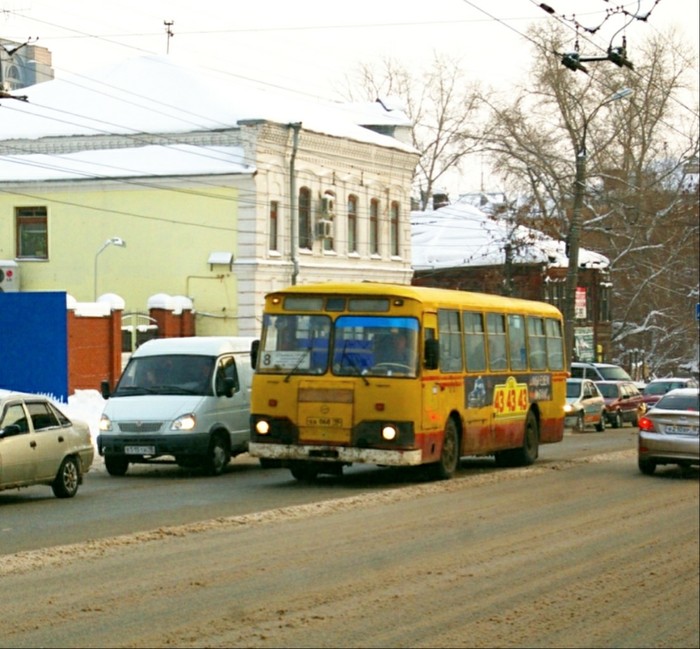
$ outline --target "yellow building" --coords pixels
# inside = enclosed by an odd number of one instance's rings
[[[194,303],[197,333],[256,335],[264,294],[282,286],[332,280],[374,280],[408,284],[411,280],[410,231],[410,189],[418,154],[402,137],[407,128],[406,115],[390,113],[377,104],[362,107],[311,103],[290,95],[280,96],[209,71],[190,69],[167,57],[148,56],[131,59],[91,74],[57,79],[24,89],[28,102],[0,98],[4,116],[0,123],[0,262],[15,263],[18,291],[65,290],[78,301],[91,301],[108,292],[124,298],[126,315],[146,311],[149,296],[160,294],[187,297]]]

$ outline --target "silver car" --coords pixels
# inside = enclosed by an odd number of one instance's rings
[[[663,396],[652,409],[639,419],[638,452],[638,465],[641,472],[648,475],[653,474],[658,464],[676,464],[681,466],[700,465],[699,428],[700,392],[698,388],[678,388],[670,391]]]
[[[38,485],[50,485],[56,497],[69,498],[75,495],[94,459],[94,449],[88,424],[78,420],[72,421],[66,416],[46,397],[14,392],[0,394],[0,490]]]
[[[596,430],[600,432],[605,431],[606,419],[606,407],[605,400],[598,387],[591,379],[569,378],[566,383],[566,402],[564,407],[565,425],[579,432],[584,432],[586,425],[594,425]]]

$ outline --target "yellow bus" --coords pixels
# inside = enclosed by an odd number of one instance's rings
[[[261,464],[287,466],[297,480],[309,481],[324,473],[341,475],[343,467],[359,462],[391,467],[424,465],[434,479],[451,478],[463,456],[494,456],[498,466],[531,465],[537,458],[540,444],[559,442],[563,439],[566,380],[562,315],[554,306],[545,303],[477,293],[434,288],[365,282],[298,285],[266,295],[260,340],[253,345],[254,376],[252,385],[250,454],[261,459]]]

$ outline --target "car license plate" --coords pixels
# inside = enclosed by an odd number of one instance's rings
[[[667,425],[665,428],[665,433],[667,434],[686,435],[690,436],[691,435],[698,436],[698,429],[693,427],[676,425]]]
[[[125,446],[124,449],[125,454],[130,455],[155,455],[155,446]]]

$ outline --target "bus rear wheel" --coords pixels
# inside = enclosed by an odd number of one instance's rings
[[[497,465],[503,467],[528,466],[533,464],[537,460],[539,449],[539,428],[537,419],[533,412],[529,411],[526,418],[523,445],[519,448],[497,452],[495,455]]]
[[[457,426],[453,418],[449,418],[445,426],[444,434],[443,445],[439,461],[431,466],[431,473],[433,478],[439,480],[443,480],[451,478],[454,474],[458,465],[460,456]]]

